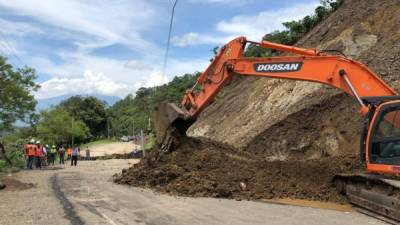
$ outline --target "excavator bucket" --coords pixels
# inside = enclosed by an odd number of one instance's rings
[[[172,151],[180,145],[182,138],[186,137],[186,132],[188,128],[192,125],[194,121],[191,116],[186,110],[179,107],[173,103],[162,102],[156,106],[153,112],[153,119],[157,137],[157,143],[160,149],[166,152]]]

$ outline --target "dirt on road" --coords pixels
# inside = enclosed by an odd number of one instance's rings
[[[184,196],[229,198],[240,199],[259,199],[288,198],[338,202],[345,202],[344,198],[339,195],[332,184],[332,178],[336,174],[362,171],[364,169],[356,156],[328,157],[306,161],[267,161],[259,158],[258,156],[210,141],[187,138],[179,148],[170,154],[164,154],[154,151],[148,158],[128,169],[124,169],[121,174],[117,174],[114,179],[117,183],[149,188],[165,193]]]

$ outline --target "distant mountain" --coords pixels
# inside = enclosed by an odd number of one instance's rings
[[[49,108],[52,106],[58,105],[61,102],[75,95],[60,95],[62,96],[58,96],[46,99],[37,99],[38,103],[36,107],[37,111],[38,111]],[[108,105],[109,106],[111,106],[118,101],[122,99],[116,96],[111,96],[96,94],[92,94],[94,95],[80,95],[83,96],[93,96],[101,100],[105,101]]]

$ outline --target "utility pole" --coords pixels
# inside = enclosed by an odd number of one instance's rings
[[[74,119],[72,116],[71,125],[71,137],[72,147],[74,147]]]
[[[134,120],[132,117],[132,135],[134,138],[135,135],[134,124]]]
[[[175,0],[175,1],[172,8],[171,16],[170,20],[169,31],[168,36],[166,49],[164,61],[162,75],[165,76],[167,64],[169,52],[170,44],[171,34],[173,22],[174,16],[175,8],[177,4],[178,0]]]
[[[110,138],[110,129],[109,122],[109,118],[107,118],[107,136],[109,140]]]
[[[145,150],[144,137],[144,133],[142,128],[141,131],[141,142],[142,156],[144,159],[145,155]]]

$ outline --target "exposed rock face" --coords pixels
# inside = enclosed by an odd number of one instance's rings
[[[304,159],[317,158],[323,156],[334,156],[346,153],[358,153],[359,134],[362,124],[362,118],[357,114],[358,106],[355,100],[339,91],[320,84],[306,82],[249,77],[238,77],[220,93],[216,99],[200,116],[197,121],[188,131],[188,136],[203,137],[216,141],[222,142],[253,153],[269,159]],[[296,44],[303,47],[316,47],[320,49],[338,49],[348,56],[361,61],[396,89],[400,90],[400,86],[397,81],[400,77],[400,4],[399,0],[347,0],[340,8]]]

